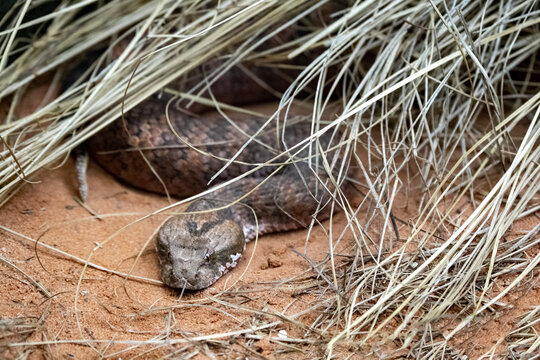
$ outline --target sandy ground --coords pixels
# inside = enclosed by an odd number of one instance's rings
[[[93,339],[140,340],[165,332],[171,313],[163,307],[176,306],[174,330],[201,335],[230,331],[238,322],[234,317],[206,307],[205,297],[216,294],[230,286],[278,281],[309,270],[309,264],[290,249],[303,253],[306,235],[306,230],[266,236],[256,244],[251,242],[238,268],[206,291],[181,294],[164,286],[137,281],[126,281],[121,277],[90,268],[85,270],[83,280],[79,283],[83,267],[71,259],[41,247],[18,236],[2,233],[0,239],[0,255],[9,260],[29,277],[2,264],[2,278],[1,313],[3,317],[40,317],[46,307],[47,313],[42,334],[35,339]],[[89,170],[89,183],[92,192],[88,204],[102,219],[91,215],[73,199],[75,192],[73,162],[69,161],[61,168],[47,172],[39,184],[27,186],[0,211],[3,226],[56,249],[86,260],[99,243],[108,242],[96,250],[90,261],[103,267],[159,281],[158,265],[153,240],[144,250],[145,244],[164,217],[153,217],[127,228],[109,240],[110,236],[138,218],[167,204],[166,198],[127,188],[92,163]],[[302,300],[290,296],[302,290],[302,283],[287,291],[265,291],[248,295],[255,308],[270,310],[296,312],[302,308]],[[314,231],[307,248],[307,255],[313,260],[323,260],[328,245],[321,231]],[[87,345],[62,345],[53,347],[52,354],[74,354],[78,358],[96,353]],[[32,284],[28,277],[42,286],[54,297],[49,302],[39,288]],[[140,252],[140,257],[134,267],[134,261]],[[107,344],[98,344],[97,348],[103,348]]]
[[[305,230],[263,236],[258,243],[251,243],[237,268],[206,291],[181,293],[161,285],[152,234],[166,217],[154,216],[133,224],[138,219],[168,204],[164,197],[135,190],[120,183],[91,161],[88,176],[91,192],[88,203],[95,216],[75,200],[76,188],[73,160],[69,159],[61,167],[43,171],[33,184],[28,184],[0,210],[0,257],[0,279],[3,289],[0,293],[0,314],[2,319],[28,324],[28,331],[6,337],[13,347],[0,349],[0,357],[14,358],[19,354],[26,354],[33,358],[96,358],[100,357],[131,358],[140,353],[143,357],[180,356],[209,353],[220,354],[225,358],[276,358],[318,358],[324,355],[319,344],[302,344],[303,353],[294,352],[295,343],[282,341],[283,329],[288,336],[302,338],[305,324],[310,324],[319,314],[314,311],[295,318],[296,324],[281,325],[271,331],[269,337],[260,335],[267,324],[307,309],[325,296],[313,291],[309,292],[316,274],[309,263],[301,254],[316,262],[323,260],[328,254],[328,240],[321,228],[315,228],[307,243]],[[496,314],[493,318],[465,331],[453,341],[455,346],[474,358],[488,350],[511,329],[515,318],[540,300],[540,292],[532,279],[502,300],[514,305]],[[413,216],[403,196],[395,214],[405,220]],[[532,228],[539,220],[533,216],[516,224],[516,230]],[[339,214],[334,219],[334,232],[346,225],[343,215]],[[354,355],[348,352],[346,345],[338,357],[368,358],[358,352]],[[144,278],[128,280],[110,271],[126,273]],[[185,337],[211,336],[204,341],[189,343]],[[338,248],[338,252],[350,244],[351,238],[348,234]],[[285,286],[278,286],[280,281],[294,277],[298,279]],[[242,329],[236,336],[221,336],[221,334]],[[399,225],[401,237],[406,236],[406,226]],[[401,351],[388,358],[402,358],[405,354]],[[155,341],[140,348],[138,341]],[[85,260],[103,269],[82,265]],[[418,202],[413,193],[408,195],[409,201]],[[391,353],[391,346],[379,353]],[[508,284],[514,275],[508,275]],[[36,341],[39,346],[29,346]]]

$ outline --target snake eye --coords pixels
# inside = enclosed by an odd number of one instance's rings
[[[213,253],[208,252],[208,254],[207,252],[204,256],[204,260],[208,262],[213,257]]]

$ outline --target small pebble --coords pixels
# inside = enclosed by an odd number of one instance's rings
[[[270,254],[267,259],[269,269],[270,268],[274,268],[281,267],[283,264],[279,257],[278,256],[274,254]]]

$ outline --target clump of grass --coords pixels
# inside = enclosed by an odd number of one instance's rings
[[[38,319],[22,317],[17,317],[13,318],[0,318],[0,352],[3,356],[7,356],[10,350],[7,346],[11,343],[24,341],[25,340],[38,329],[39,325]]]
[[[358,178],[352,179],[366,196],[358,204],[336,192],[336,205],[345,210],[354,244],[343,262],[333,250],[346,233],[335,231],[331,222],[327,230],[330,246],[328,259],[314,267],[318,274],[318,293],[324,294],[324,300],[310,308],[321,314],[308,326],[312,341],[321,344],[330,358],[337,345],[353,338],[358,347],[385,331],[403,348],[418,346],[440,355],[446,342],[477,319],[504,305],[499,301],[537,270],[540,254],[533,252],[538,242],[538,227],[511,233],[516,222],[540,211],[540,85],[538,51],[540,47],[540,13],[536,1],[341,1],[326,26],[308,26],[300,38],[260,52],[259,45],[290,25],[324,9],[326,1],[291,0],[251,2],[191,0],[168,2],[114,0],[106,3],[59,1],[56,10],[30,20],[25,17],[30,9],[30,1],[18,1],[0,22],[0,98],[10,99],[13,110],[27,85],[40,74],[58,70],[78,56],[106,42],[110,47],[74,85],[26,118],[13,119],[10,112],[1,129],[0,204],[4,204],[26,182],[33,181],[42,169],[60,164],[75,147],[160,89],[172,80],[219,56],[222,65],[209,73],[205,82],[176,96],[197,102],[213,102],[201,97],[203,90],[233,65],[245,61],[257,62],[265,66],[288,66],[288,59],[307,52],[315,54],[282,96],[277,113],[283,114],[294,101],[303,100],[307,92],[312,112],[313,135],[287,151],[306,149],[324,157],[313,145],[320,135],[346,124],[349,136],[339,146],[350,163],[328,161],[326,169],[338,184],[345,177],[347,165],[358,169]],[[296,316],[272,318],[257,336],[272,336],[270,331],[283,322],[296,324]],[[516,275],[507,287],[495,293],[492,285],[504,273]],[[127,49],[114,61],[107,60],[115,45],[121,39],[128,39]],[[33,26],[40,27],[36,37],[26,42],[18,34]],[[433,327],[450,326],[443,338],[440,332],[426,338]],[[339,107],[331,120],[323,117],[324,109]],[[414,196],[420,200],[407,203],[408,213],[398,203]],[[401,218],[401,214],[412,213],[412,218]]]
[[[515,326],[513,331],[506,337],[506,346],[509,358],[522,359],[533,359],[538,356],[540,344],[540,338],[538,334],[538,325],[540,322],[540,307],[535,307],[521,316],[521,318]]]

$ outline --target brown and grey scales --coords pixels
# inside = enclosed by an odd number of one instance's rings
[[[165,114],[169,97],[156,94],[125,114],[124,120],[117,120],[89,141],[90,152],[96,161],[105,169],[132,186],[153,192],[164,193],[166,188],[169,194],[180,197],[192,196],[220,183],[246,173],[255,166],[266,162],[282,152],[285,146],[290,147],[310,136],[310,124],[305,122],[287,126],[284,137],[277,141],[276,122],[248,144],[232,164],[209,184],[212,177],[268,119],[238,114],[231,115],[235,126],[223,117],[197,105],[189,107],[189,112],[183,110],[186,101],[173,102],[168,109],[168,116],[173,128],[179,137],[171,130]],[[330,198],[324,192],[319,181],[306,162],[297,162],[283,168],[238,204],[223,210],[175,216],[166,221],[158,233],[157,247],[162,279],[168,286],[195,290],[209,287],[226,272],[235,266],[245,248],[245,243],[259,234],[297,229],[309,225],[315,212],[320,221],[329,217],[329,206],[321,206]],[[241,67],[233,67],[209,88],[216,101],[237,106],[268,101],[274,98],[267,88],[280,92],[287,88],[293,74],[243,63]],[[277,166],[265,166],[249,176],[190,205],[186,211],[191,212],[219,208],[231,203],[253,189],[275,170]],[[192,71],[185,77],[176,80],[168,87],[187,92],[202,81],[216,63]],[[330,135],[319,138],[322,148],[329,147]],[[264,86],[253,80],[252,75],[264,82]],[[327,177],[319,173],[319,179],[325,182]],[[204,91],[201,96],[209,97],[209,91]],[[299,157],[305,157],[308,153],[304,151]],[[258,218],[256,223],[253,210]],[[246,74],[246,68],[252,76]]]
[[[239,115],[233,120],[245,135],[218,114],[203,114],[198,118],[169,107],[169,119],[176,132],[184,140],[178,139],[168,125],[165,115],[165,103],[152,99],[125,114],[126,128],[120,119],[92,138],[89,144],[92,155],[105,169],[132,186],[150,191],[164,193],[164,185],[170,194],[179,197],[189,197],[207,189],[212,176],[231,158],[266,119]],[[309,225],[321,201],[322,188],[306,163],[300,161],[294,165],[287,165],[240,202],[244,205],[235,205],[226,210],[173,217],[166,222],[160,230],[157,243],[163,282],[172,287],[194,289],[206,288],[212,284],[229,269],[235,266],[244,249],[244,244],[259,234],[292,230]],[[276,139],[275,128],[269,128],[249,143],[232,164],[215,179],[211,185],[218,184],[243,174],[258,164],[265,163],[281,151]],[[186,211],[190,212],[223,207],[239,198],[259,185],[263,179],[276,170],[277,166],[266,166],[247,177],[211,194],[204,199],[192,203]],[[284,142],[290,147],[310,135],[310,125],[304,122],[288,126],[285,132]],[[317,215],[321,221],[329,216],[328,205]],[[323,148],[329,145],[329,137],[319,139]],[[150,163],[162,182],[158,180],[145,161]],[[186,145],[187,140],[197,151]],[[308,156],[305,150],[300,156]],[[220,158],[208,156],[205,152]],[[224,244],[231,244],[223,250]]]

